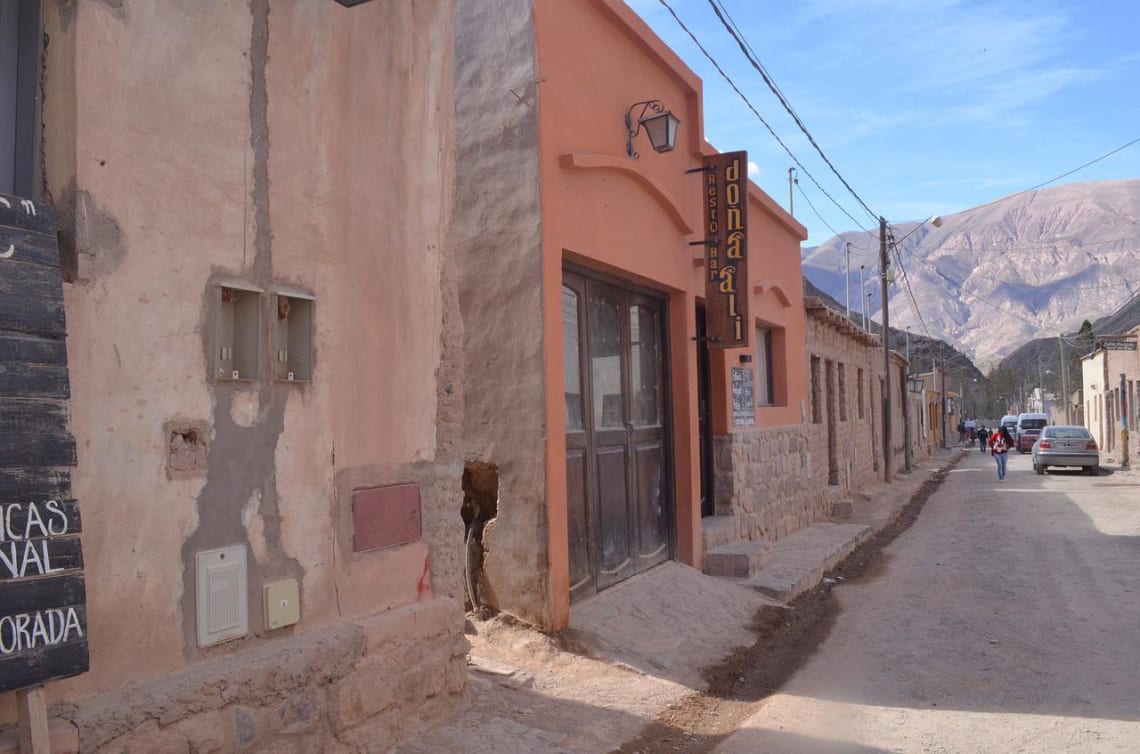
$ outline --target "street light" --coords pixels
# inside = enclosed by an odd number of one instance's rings
[[[627,135],[627,155],[634,160],[640,156],[633,148],[633,139],[644,129],[654,150],[660,153],[672,151],[675,147],[677,131],[680,121],[659,99],[638,102],[630,106],[624,118]],[[634,112],[640,105],[641,109],[635,117]]]
[[[879,217],[880,228],[879,238],[880,244],[880,278],[882,343],[884,366],[884,377],[882,403],[884,482],[890,482],[892,475],[891,433],[890,414],[890,376],[891,370],[889,336],[888,272],[889,268],[888,241],[888,225],[884,217]],[[928,222],[940,228],[944,220],[939,216],[935,215],[920,223],[900,239],[891,241],[896,245]],[[943,416],[945,416],[945,404],[943,404]]]

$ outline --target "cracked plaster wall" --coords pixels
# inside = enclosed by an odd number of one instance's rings
[[[52,699],[73,702],[101,689],[163,677],[203,661],[286,636],[325,630],[393,607],[460,594],[462,355],[456,264],[447,240],[454,185],[454,115],[451,81],[452,3],[375,3],[348,10],[334,3],[241,2],[154,4],[124,2],[45,3],[45,189],[66,217],[64,243],[74,251],[73,284],[65,286],[72,384],[72,429],[80,449],[73,490],[83,506],[92,672],[51,686]],[[273,383],[268,339],[276,302],[263,295],[259,379],[249,384],[210,381],[216,308],[212,283],[236,278],[265,289],[284,283],[316,295],[313,383]],[[194,560],[198,550],[234,544],[249,548],[249,637],[202,650],[195,639]],[[373,553],[353,554],[350,498],[353,487],[419,482],[423,509],[423,537],[415,544]],[[209,453],[206,473],[167,476],[167,423],[174,417],[209,422]],[[262,624],[261,587],[279,578],[297,578],[301,588],[301,624],[269,633]]]
[[[532,0],[456,0],[456,121],[464,124],[457,141],[457,201],[453,235],[459,266],[467,384],[463,444],[467,459],[497,464],[499,472],[498,517],[486,526],[484,576],[491,605],[543,626],[549,623],[545,457],[545,407],[542,302],[542,255],[537,118],[536,52]]]

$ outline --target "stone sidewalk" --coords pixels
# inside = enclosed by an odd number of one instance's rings
[[[606,752],[633,738],[665,708],[706,687],[703,672],[755,638],[751,626],[760,607],[783,604],[819,583],[824,573],[891,520],[935,472],[952,462],[964,450],[954,447],[896,477],[892,484],[875,484],[854,497],[850,516],[841,522],[817,524],[773,543],[760,571],[749,580],[710,577],[674,561],[630,579],[574,607],[570,627],[557,636],[548,636],[504,618],[473,622],[468,631],[471,642],[467,703],[437,726],[391,750],[403,754],[435,752]]]

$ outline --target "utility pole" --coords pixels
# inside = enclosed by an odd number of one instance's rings
[[[1038,355],[1038,391],[1037,395],[1039,396],[1037,408],[1037,412],[1043,412],[1044,404],[1044,384],[1043,371],[1040,353]]]
[[[913,467],[912,448],[912,438],[913,436],[911,424],[910,409],[911,393],[909,389],[909,364],[908,362],[907,380],[907,384],[901,386],[902,404],[902,416],[904,424],[904,467],[906,472],[910,473]]]
[[[1069,393],[1067,364],[1065,355],[1064,344],[1064,340],[1063,336],[1058,336],[1061,364],[1061,377],[1063,397],[1065,404],[1065,421],[1067,425],[1072,423],[1070,413],[1070,405],[1071,401]]]
[[[887,237],[887,223],[884,217],[880,217],[880,276],[882,344],[884,365],[882,407],[883,425],[882,429],[884,466],[884,482],[890,483],[892,476],[892,453],[890,405],[891,397],[891,368],[889,334],[889,324],[888,283],[887,276],[889,263]]]
[[[863,294],[864,286],[864,275],[865,265],[860,265],[860,296],[862,300],[862,313],[863,327],[864,331],[868,331],[867,316],[867,297],[870,294],[865,295]]]
[[[796,169],[793,167],[788,167],[788,174],[789,196],[789,215],[794,216],[794,205],[793,182]]]
[[[947,447],[948,414],[949,402],[946,390],[945,349],[945,344],[940,340],[940,346],[941,364],[940,375],[942,402],[942,427],[941,448],[946,449]]]
[[[846,315],[849,321],[851,316],[850,295],[850,258],[852,242],[845,242],[845,259],[846,263],[845,267],[846,271],[845,276],[846,306]]]
[[[1130,469],[1129,444],[1128,400],[1126,374],[1120,373],[1119,378],[1119,410],[1121,425],[1121,469]]]

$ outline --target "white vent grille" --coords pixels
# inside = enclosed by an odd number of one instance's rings
[[[201,552],[197,554],[197,629],[199,646],[207,646],[246,635],[248,627],[246,548],[242,545]]]

